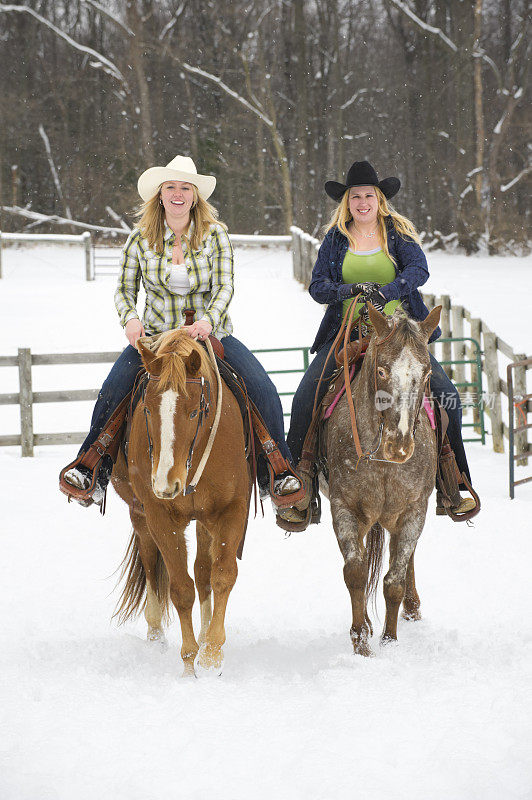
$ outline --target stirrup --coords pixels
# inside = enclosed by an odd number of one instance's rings
[[[73,499],[85,508],[93,504],[100,506],[102,515],[105,511],[107,485],[106,481],[104,486],[101,479],[102,465],[105,456],[99,461],[92,471],[83,463],[84,453],[76,459],[61,470],[59,478],[59,488],[67,497],[70,503]],[[78,485],[69,481],[67,476],[69,472],[74,470],[85,478],[85,482],[79,481]]]
[[[306,508],[301,511],[294,507],[286,509],[278,509],[276,516],[276,524],[282,529],[288,532],[302,532],[306,530],[310,524],[319,524],[321,517],[321,505],[319,497],[313,498]],[[287,517],[292,517],[292,519],[287,519]]]
[[[466,497],[462,498],[459,491],[452,494],[452,497],[445,491],[438,489],[437,494],[437,499],[436,514],[441,515],[446,514],[455,522],[468,521],[478,514],[481,508],[481,504],[479,496],[463,472],[461,475],[461,481],[465,486],[471,497]]]
[[[459,516],[474,510],[476,507],[476,500],[472,497],[462,497],[460,494],[460,500],[454,505],[449,506],[453,515]],[[443,497],[439,489],[437,492],[436,515],[439,516],[446,516],[447,512],[444,503]]]
[[[83,504],[87,501],[87,506],[94,502],[92,496],[96,488],[99,469],[101,465],[101,461],[95,465],[92,471],[82,463],[85,454],[82,454],[61,470],[59,477],[59,485],[60,491],[66,495],[70,501],[75,500]],[[80,467],[79,466],[85,467],[88,473],[87,478],[88,482],[85,487],[77,486],[67,480],[66,475],[70,470]]]

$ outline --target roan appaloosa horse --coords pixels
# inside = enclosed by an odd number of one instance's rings
[[[164,641],[162,623],[167,617],[170,598],[178,613],[182,634],[181,654],[184,664],[184,675],[193,675],[196,660],[196,671],[221,671],[225,638],[224,621],[228,599],[237,577],[237,552],[247,526],[251,484],[246,458],[242,417],[236,400],[229,390],[223,391],[218,428],[202,474],[194,491],[190,491],[190,484],[207,447],[219,396],[216,376],[204,349],[180,329],[163,337],[155,353],[139,342],[138,347],[149,378],[144,397],[135,408],[129,440],[128,460],[121,454],[114,468],[112,479],[115,490],[129,506],[133,532],[123,564],[125,584],[116,613],[122,622],[143,609],[148,626],[148,641]],[[194,582],[188,574],[185,529],[191,520],[196,520],[197,551],[194,573],[201,609],[201,629],[197,640],[193,631],[192,610],[195,598]],[[211,604],[211,589],[214,596],[214,610]]]
[[[327,457],[329,472],[329,496],[335,533],[344,559],[344,578],[351,597],[352,609],[351,639],[356,654],[372,655],[368,640],[373,632],[367,609],[368,598],[375,592],[382,562],[385,528],[390,534],[390,565],[383,581],[386,612],[382,643],[396,639],[399,607],[403,602],[403,618],[419,619],[420,600],[415,586],[414,551],[424,526],[429,496],[434,489],[437,464],[437,447],[435,433],[423,408],[423,396],[430,374],[430,363],[427,345],[429,337],[439,322],[441,307],[435,308],[423,322],[415,322],[398,311],[391,319],[367,305],[373,332],[361,369],[351,385],[356,421],[363,457],[357,457],[347,395],[342,397],[327,424]]]

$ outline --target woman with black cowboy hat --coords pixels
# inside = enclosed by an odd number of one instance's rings
[[[213,176],[199,175],[191,158],[178,155],[165,167],[152,167],[143,172],[138,181],[138,190],[143,202],[139,214],[139,222],[124,246],[115,298],[115,306],[129,344],[116,361],[99,394],[93,413],[90,430],[75,460],[60,473],[60,488],[64,493],[85,505],[102,503],[112,467],[111,459],[107,455],[94,466],[95,450],[107,441],[102,431],[108,432],[112,414],[132,390],[138,373],[142,366],[140,354],[135,346],[140,336],[151,335],[185,325],[184,309],[192,307],[196,311],[194,324],[185,328],[191,337],[204,341],[211,333],[222,341],[226,360],[244,380],[249,394],[262,416],[272,438],[286,461],[293,462],[285,440],[282,407],[276,388],[260,363],[241,341],[233,336],[228,307],[233,295],[233,252],[225,225],[218,221],[216,209],[207,201],[217,184]],[[301,483],[289,471],[276,477],[273,493],[282,497],[300,491]],[[137,311],[137,298],[141,280],[146,292],[146,302],[142,322]]]
[[[316,355],[302,379],[293,399],[290,428],[287,438],[295,463],[299,461],[303,444],[311,419],[315,393],[319,378],[325,366],[318,402],[323,398],[336,365],[333,355],[327,361],[327,355],[353,297],[360,293],[382,313],[391,314],[400,305],[414,320],[423,320],[429,313],[418,290],[429,278],[426,258],[420,245],[420,239],[411,221],[396,212],[387,202],[398,193],[401,184],[398,178],[392,177],[379,181],[376,171],[368,161],[354,162],[348,171],[345,183],[326,181],[324,190],[338,204],[327,226],[313,271],[309,291],[313,299],[327,308],[311,349]],[[470,478],[461,432],[461,406],[459,394],[436,359],[430,354],[432,369],[431,390],[449,415],[448,435],[460,471]],[[287,522],[300,523],[304,518],[304,512],[291,508],[278,512]],[[460,515],[474,507],[474,501],[467,496],[452,510]],[[363,312],[363,303],[357,303],[354,320]],[[441,335],[440,328],[436,328],[429,341],[433,341]]]

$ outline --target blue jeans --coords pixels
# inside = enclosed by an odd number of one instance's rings
[[[317,384],[332,343],[328,342],[318,352],[306,371],[293,398],[290,428],[286,438],[296,466],[300,458],[305,437],[312,418],[312,411]],[[459,393],[433,355],[429,353],[431,362],[432,373],[430,384],[433,395],[446,410],[449,417],[449,425],[447,431],[450,443],[455,455],[458,468],[471,480],[461,433],[462,409]],[[317,400],[318,405],[327,391],[329,380],[336,367],[335,357],[331,354],[324,373]]]
[[[250,397],[256,405],[272,437],[276,441],[280,451],[288,460],[293,461],[285,439],[283,413],[281,402],[275,386],[260,363],[244,344],[231,335],[221,339],[225,353],[225,359],[244,380]],[[98,437],[112,413],[122,400],[132,391],[136,377],[142,366],[141,356],[136,349],[129,344],[114,364],[100,391],[93,411],[90,430],[79,451],[79,455],[86,451]]]

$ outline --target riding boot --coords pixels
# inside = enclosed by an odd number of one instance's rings
[[[107,485],[111,475],[113,466],[117,457],[131,395],[129,393],[114,411],[99,436],[86,452],[81,453],[76,459],[61,470],[59,478],[59,489],[68,496],[69,502],[73,499],[85,507],[95,503],[100,506],[102,514],[105,510],[105,501]]]

